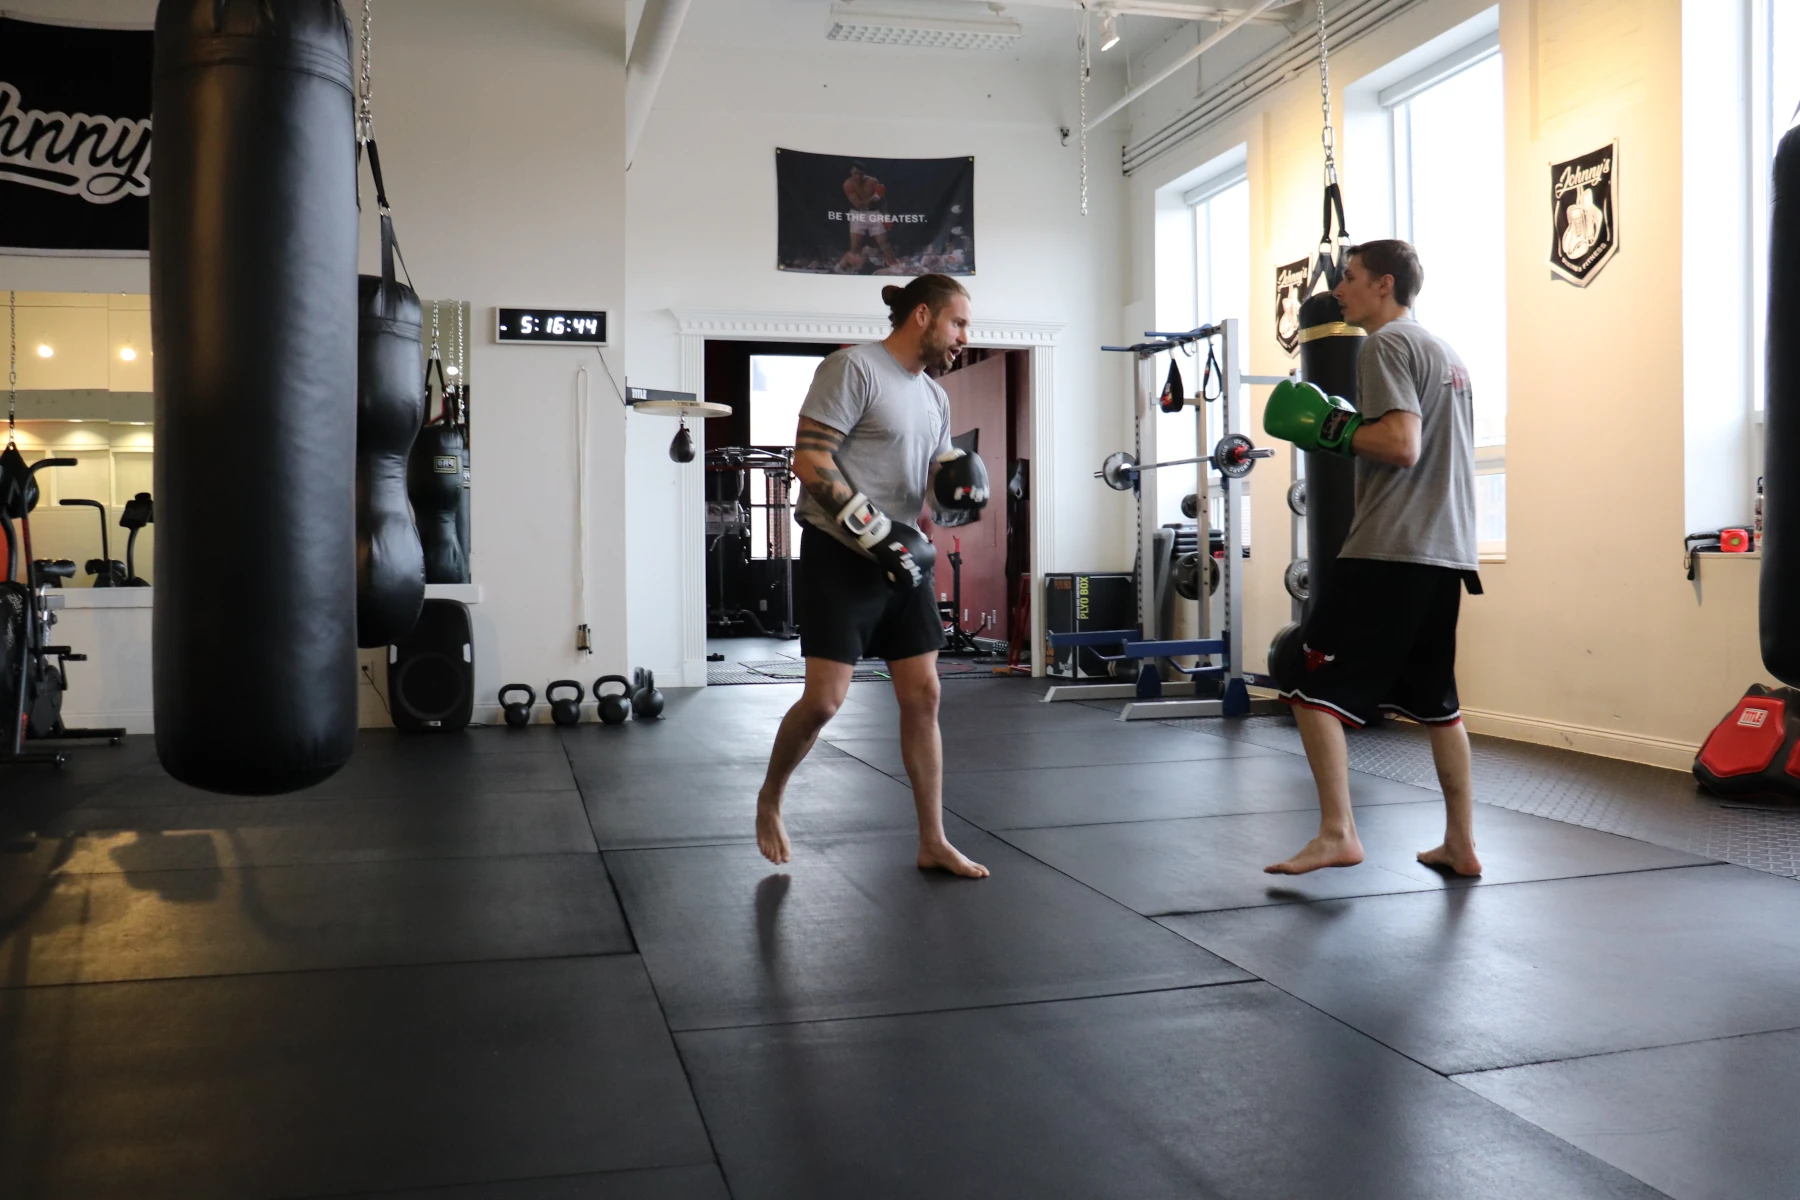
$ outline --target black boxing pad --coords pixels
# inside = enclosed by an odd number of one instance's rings
[[[392,218],[384,212],[381,217],[382,275],[359,277],[358,413],[356,458],[357,634],[359,646],[370,647],[396,643],[414,627],[424,601],[426,576],[422,545],[409,503],[407,480],[409,455],[425,415],[426,396],[417,371],[423,352],[422,307],[416,292],[395,277],[395,247]]]
[[[274,794],[305,788],[330,776],[350,758],[357,736],[355,457],[357,373],[357,226],[351,30],[337,0],[160,0],[154,34],[155,186],[150,205],[151,303],[155,369],[157,538],[153,635],[155,728],[159,758],[170,775],[192,786],[233,794]]]
[[[462,430],[446,418],[425,425],[414,442],[407,476],[408,489],[422,543],[426,577],[428,583],[468,583],[468,566],[458,529],[459,511],[463,502],[467,446]]]
[[[1300,306],[1299,378],[1316,385],[1328,394],[1358,404],[1357,362],[1364,339],[1363,330],[1344,324],[1339,302],[1327,292],[1309,297]],[[1306,454],[1306,516],[1308,556],[1313,563],[1328,563],[1336,559],[1347,536],[1354,515],[1355,463],[1349,456],[1323,452]],[[1303,612],[1310,616],[1330,584],[1319,577],[1330,572],[1315,570]]]
[[[1771,674],[1786,683],[1800,685],[1800,549],[1800,128],[1785,133],[1776,154],[1770,198],[1770,273],[1768,277],[1764,489],[1765,526],[1760,581],[1760,634],[1763,663]]]

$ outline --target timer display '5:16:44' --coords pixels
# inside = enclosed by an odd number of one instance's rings
[[[518,320],[518,331],[525,336],[545,334],[552,336],[596,336],[599,331],[599,319],[589,317],[571,317],[558,314],[542,318],[530,315],[523,315]]]

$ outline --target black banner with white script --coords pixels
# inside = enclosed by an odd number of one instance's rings
[[[1276,268],[1276,304],[1275,321],[1276,339],[1283,352],[1292,358],[1297,355],[1300,331],[1300,304],[1309,297],[1310,258],[1304,258]]]
[[[1565,162],[1553,164],[1550,169],[1552,230],[1550,264],[1556,274],[1583,288],[1598,274],[1618,249],[1618,140],[1606,146]]]
[[[0,18],[0,252],[95,254],[143,254],[148,252],[148,197],[150,188],[152,32],[82,28]]]
[[[779,149],[775,152],[778,193],[778,270],[826,274],[915,276],[929,273],[975,275],[973,202],[974,158],[937,159],[855,158]]]

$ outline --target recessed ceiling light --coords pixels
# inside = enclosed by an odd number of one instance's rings
[[[459,375],[460,372],[458,367],[454,365],[451,365],[446,368],[446,374],[453,377]]]
[[[37,353],[39,357],[47,359],[53,357],[54,351],[52,347],[47,344],[40,344],[37,348]]]
[[[1023,35],[1023,28],[1017,20],[1003,17],[971,17],[888,11],[842,3],[833,5],[826,35],[828,40],[920,48],[998,51],[1012,49]]]
[[[137,356],[135,349],[129,346],[125,346],[120,351],[120,358],[124,361],[129,362],[134,361]]]

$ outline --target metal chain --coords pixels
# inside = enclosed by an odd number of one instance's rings
[[[8,423],[9,445],[12,441],[16,424],[17,358],[16,333],[16,292],[9,289],[9,380]]]
[[[430,355],[431,360],[436,361],[440,360],[439,317],[440,302],[432,301],[432,337]]]
[[[1089,215],[1089,191],[1087,135],[1087,89],[1091,71],[1090,36],[1090,15],[1084,3],[1081,18],[1080,51],[1080,210],[1082,217]]]
[[[464,303],[459,300],[456,304],[456,357],[458,372],[458,380],[459,394],[466,381],[466,373],[467,369],[465,347],[464,324]]]
[[[1317,0],[1319,35],[1321,98],[1323,124],[1321,137],[1325,160],[1325,181],[1328,186],[1338,183],[1335,161],[1334,131],[1332,121],[1325,11],[1325,0]]]
[[[358,144],[365,144],[373,138],[372,107],[372,0],[365,0],[362,27],[362,62],[358,106]]]

